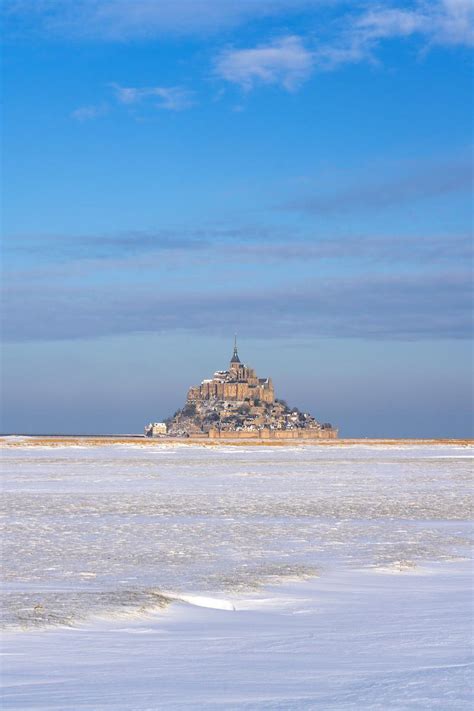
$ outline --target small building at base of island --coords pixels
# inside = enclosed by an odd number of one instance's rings
[[[189,387],[186,404],[164,423],[152,423],[145,428],[146,435],[152,437],[167,435],[173,437],[205,437],[211,439],[263,439],[267,440],[302,439],[336,439],[339,431],[328,423],[320,423],[313,416],[294,407],[290,408],[285,401],[276,398],[271,378],[259,378],[254,370],[240,361],[236,340],[228,370],[215,371],[213,377],[202,381],[200,385]]]
[[[155,422],[153,423],[149,423],[144,429],[146,437],[155,437],[162,436],[167,434],[167,426],[165,422]]]

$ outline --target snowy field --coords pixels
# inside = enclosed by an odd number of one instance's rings
[[[471,557],[472,448],[455,446],[207,447],[176,445],[149,447],[133,444],[90,447],[7,447],[3,452],[3,486],[2,606],[4,631],[2,649],[3,709],[428,709],[468,709],[472,702],[472,576]]]

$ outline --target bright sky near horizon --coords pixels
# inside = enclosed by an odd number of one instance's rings
[[[470,0],[394,0],[388,2],[317,0],[4,0],[4,260],[4,432],[139,432],[147,421],[163,419],[184,403],[187,387],[228,364],[234,331],[239,332],[241,357],[263,376],[272,375],[279,396],[338,426],[344,436],[469,436],[472,432],[471,328],[472,188],[472,60],[474,3]]]

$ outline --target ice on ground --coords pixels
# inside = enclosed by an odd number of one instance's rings
[[[5,631],[3,637],[2,708],[23,711],[84,709],[126,711],[201,709],[285,710],[463,711],[472,705],[472,640],[468,620],[472,614],[471,523],[471,465],[464,446],[387,447],[216,448],[184,447],[148,448],[129,446],[41,449],[24,446],[5,451],[3,462],[3,603]]]
[[[283,711],[429,711],[471,711],[473,672],[469,625],[465,623],[471,611],[470,571],[466,563],[431,566],[430,575],[386,576],[355,570],[334,571],[304,584],[289,584],[272,589],[271,598],[247,600],[246,609],[222,610],[175,603],[164,613],[134,624],[119,621],[95,623],[76,630],[52,629],[44,633],[5,634],[4,645],[9,653],[3,660],[3,709],[14,711],[108,711],[180,711],[184,709],[261,711],[268,709]]]
[[[164,605],[167,596],[195,595],[223,597],[243,593],[290,578],[308,579],[332,568],[374,568],[381,571],[408,572],[424,561],[450,560],[470,555],[471,467],[465,447],[445,446],[402,447],[398,449],[378,447],[231,448],[174,447],[147,449],[131,446],[89,447],[79,450],[67,447],[52,450],[20,447],[3,452],[3,608],[5,625],[24,628],[52,625],[73,625],[94,615],[144,613]]]

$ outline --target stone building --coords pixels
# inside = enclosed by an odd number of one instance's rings
[[[145,428],[145,436],[150,437],[156,437],[162,435],[167,435],[167,427],[166,423],[162,422],[155,422],[153,423],[149,423]]]
[[[241,363],[238,353],[237,346],[235,339],[233,353],[228,371],[216,371],[211,379],[203,380],[200,385],[191,387],[188,392],[187,401],[193,403],[200,401],[216,399],[230,401],[259,401],[272,404],[275,400],[273,384],[270,378],[257,378],[255,370]]]

